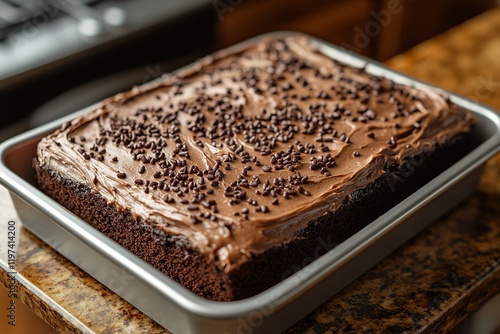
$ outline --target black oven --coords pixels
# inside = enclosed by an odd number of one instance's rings
[[[67,111],[71,111],[134,85],[150,80],[164,72],[188,63],[199,57],[212,51],[214,45],[216,12],[211,1],[206,0],[0,0],[0,127],[4,127],[10,123],[26,117],[36,110],[38,122],[46,116],[47,120]],[[55,104],[48,102],[66,94],[66,98]]]

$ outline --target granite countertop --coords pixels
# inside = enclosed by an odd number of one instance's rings
[[[350,332],[381,332],[388,333],[411,332],[446,332],[500,291],[500,154],[488,162],[479,186],[473,195],[437,222],[433,224],[288,330],[287,333]],[[16,268],[17,287],[19,299],[54,328],[63,333],[110,333],[121,332],[144,333],[162,333],[167,332],[149,318],[75,266],[21,226],[5,189],[0,186],[0,220],[3,227],[0,233],[0,238],[7,240],[5,224],[10,220],[16,221],[18,230]],[[388,61],[389,66],[408,74],[479,101],[500,110],[500,34],[500,9],[494,9],[414,48]],[[0,283],[7,287],[8,276],[5,253],[6,245],[2,242],[0,260]],[[127,279],[116,272],[117,280]]]

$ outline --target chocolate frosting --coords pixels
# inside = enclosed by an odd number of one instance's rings
[[[418,89],[398,84],[335,61],[320,52],[305,36],[292,36],[282,39],[268,39],[234,52],[221,51],[159,81],[136,88],[107,100],[92,112],[67,124],[41,141],[38,146],[38,158],[40,165],[87,186],[120,209],[131,211],[134,216],[171,234],[186,237],[194,248],[219,262],[226,272],[232,270],[248,260],[250,256],[288,242],[313,219],[338,208],[351,193],[368,185],[384,173],[384,166],[400,163],[403,158],[425,151],[429,152],[455,135],[469,131],[476,121],[472,115],[452,104],[442,92],[432,89]]]

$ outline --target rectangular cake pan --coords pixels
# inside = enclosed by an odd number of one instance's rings
[[[486,107],[449,93],[451,101],[474,113],[480,122],[474,129],[473,149],[466,156],[379,218],[341,244],[284,281],[253,297],[235,302],[213,302],[197,296],[90,226],[40,191],[34,185],[32,161],[35,156],[37,141],[65,122],[92,109],[91,107],[59,120],[34,129],[0,144],[0,182],[9,189],[19,217],[28,229],[74,263],[166,328],[176,333],[266,333],[282,331],[306,315],[451,208],[471,194],[475,189],[487,159],[500,150],[500,119],[498,114]],[[368,73],[386,77],[396,82],[421,87],[426,85],[393,71],[378,63],[315,39],[309,38],[326,54],[332,58],[357,67],[365,67]],[[233,51],[258,42],[261,38],[291,35],[296,33],[281,32],[264,35],[234,46]],[[318,240],[318,247],[324,247],[330,240]]]

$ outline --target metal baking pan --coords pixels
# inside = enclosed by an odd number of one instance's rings
[[[326,254],[275,286],[251,298],[230,302],[214,302],[197,296],[99,232],[49,198],[34,186],[32,163],[39,139],[78,115],[90,111],[92,107],[27,132],[0,144],[0,180],[10,191],[19,216],[28,229],[84,270],[166,328],[176,333],[265,333],[282,331],[312,311],[348,284],[474,191],[486,161],[500,149],[500,117],[493,110],[449,93],[451,101],[471,111],[477,116],[479,123],[474,130],[474,149],[459,161],[363,229]],[[378,63],[318,40],[310,38],[328,56],[356,67],[366,67],[366,72],[387,77],[397,82],[422,87],[426,85],[393,71]],[[255,43],[263,37],[285,36],[292,33],[280,32],[263,35],[232,47],[233,51]],[[318,240],[318,247],[323,247],[329,240]]]

